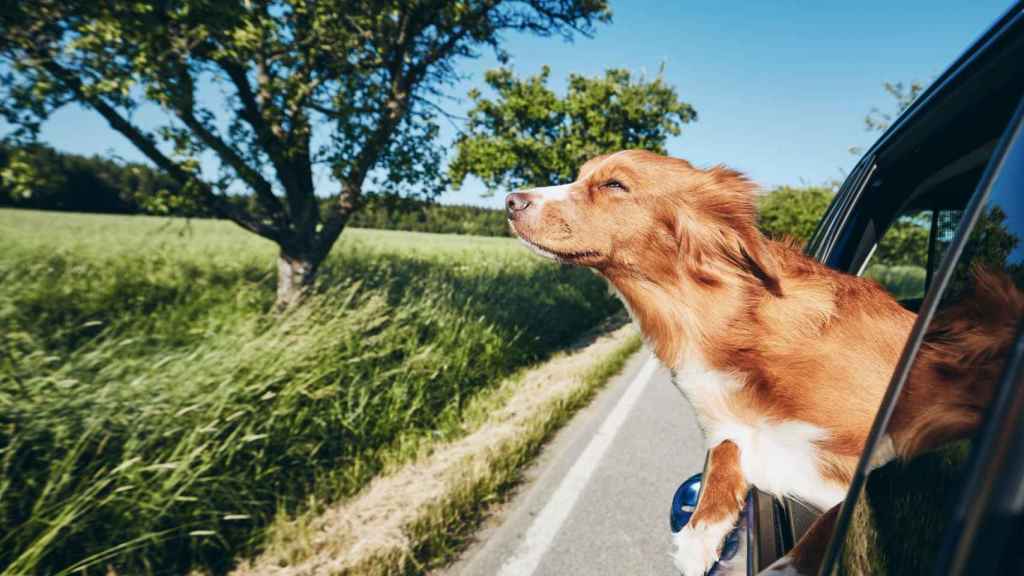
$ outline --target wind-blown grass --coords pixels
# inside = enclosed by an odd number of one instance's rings
[[[273,298],[273,246],[221,222],[115,217],[0,211],[0,548],[0,568],[6,573],[104,573],[109,565],[121,573],[180,573],[196,568],[222,573],[238,551],[249,551],[277,511],[294,512],[351,495],[389,463],[408,459],[433,440],[460,436],[466,402],[513,372],[565,345],[618,309],[602,282],[585,271],[564,269],[531,259],[507,240],[350,230],[324,268],[318,293],[302,308],[282,318],[269,312]]]

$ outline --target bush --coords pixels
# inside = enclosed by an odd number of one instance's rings
[[[811,237],[834,195],[832,191],[823,187],[815,187],[797,188],[784,186],[758,198],[759,222],[761,229],[767,236],[777,239],[791,238],[805,244]]]

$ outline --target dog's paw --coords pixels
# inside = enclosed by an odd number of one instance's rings
[[[731,526],[728,522],[719,524],[702,525],[695,528],[691,525],[686,526],[672,537],[676,549],[672,555],[675,566],[683,576],[703,576],[715,563],[718,559],[721,545]]]

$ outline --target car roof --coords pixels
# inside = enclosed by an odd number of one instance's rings
[[[902,140],[913,127],[925,121],[935,107],[940,106],[965,85],[972,82],[979,73],[991,72],[994,60],[1002,60],[1003,65],[1001,71],[1005,73],[1021,73],[1020,64],[1023,60],[1012,57],[1022,50],[1021,41],[1024,36],[1024,1],[1017,1],[991,26],[983,33],[934,81],[922,93],[892,124],[864,154],[862,160],[884,156],[887,150],[900,145]]]

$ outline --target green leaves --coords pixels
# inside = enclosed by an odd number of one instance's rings
[[[903,82],[883,82],[883,89],[896,101],[897,109],[895,113],[885,113],[875,106],[864,119],[866,131],[885,131],[897,116],[905,111],[925,89],[926,85],[918,80],[905,85]]]
[[[24,149],[11,150],[5,165],[0,166],[0,188],[5,188],[14,200],[22,199],[26,200],[32,198],[37,191],[41,191],[45,194],[64,185],[64,175],[58,172],[45,170],[39,157]]]
[[[470,111],[467,131],[457,140],[457,155],[449,167],[450,178],[459,186],[470,173],[477,176],[491,188],[511,189],[526,186],[550,185],[572,180],[579,166],[589,158],[603,153],[629,148],[641,148],[663,153],[667,136],[680,134],[683,124],[697,120],[696,111],[688,104],[679,100],[675,89],[664,82],[661,73],[651,81],[643,77],[635,79],[628,70],[608,69],[603,77],[590,78],[574,74],[569,76],[566,96],[560,97],[547,86],[551,70],[545,66],[540,74],[524,79],[517,78],[507,67],[488,71],[484,79],[497,96],[492,100],[475,91],[468,94],[476,106]]]
[[[759,223],[761,230],[770,237],[781,239],[787,237],[805,243],[813,233],[834,195],[828,188],[816,186],[800,188],[784,186],[774,190],[758,199]]]

